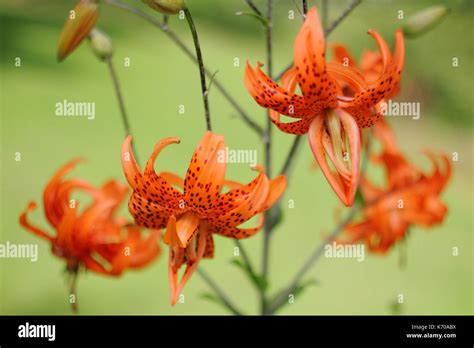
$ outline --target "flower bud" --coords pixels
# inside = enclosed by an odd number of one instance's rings
[[[93,29],[89,36],[90,40],[89,42],[92,50],[97,57],[102,60],[105,60],[111,57],[113,53],[113,46],[110,37],[98,29]]]
[[[182,10],[184,10],[186,6],[184,0],[142,0],[142,2],[143,2],[153,9],[164,14],[176,14]]]
[[[57,57],[58,61],[64,60],[89,34],[94,27],[97,21],[99,13],[98,8],[98,4],[93,0],[81,0],[70,13],[61,33],[58,45]]]
[[[403,28],[404,34],[410,37],[414,37],[419,35],[429,30],[439,24],[444,17],[449,13],[449,9],[444,6],[440,5],[426,8],[407,19],[407,22]]]

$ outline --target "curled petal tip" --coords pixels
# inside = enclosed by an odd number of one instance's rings
[[[29,202],[26,209],[29,211],[31,211],[37,208],[37,203],[33,201]]]
[[[264,171],[264,169],[262,165],[258,164],[254,165],[251,165],[250,167],[251,169],[259,172],[259,173],[263,173]]]

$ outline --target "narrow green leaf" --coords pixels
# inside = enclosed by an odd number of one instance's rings
[[[238,16],[247,16],[256,19],[265,27],[269,26],[268,25],[268,20],[263,17],[253,12],[249,11],[240,11],[235,13]]]
[[[319,280],[313,278],[308,280],[304,281],[297,285],[292,294],[295,298],[299,295],[301,295],[305,289],[306,290],[309,286],[315,286],[319,284]],[[276,308],[275,308],[274,312],[276,312],[282,308],[286,305],[289,304],[289,301],[286,301],[282,303],[280,307]],[[278,295],[276,295],[270,303],[273,303],[276,299]]]
[[[222,306],[227,309],[220,299],[218,297],[211,293],[202,293],[200,296],[201,299],[204,299]]]
[[[259,290],[264,291],[268,288],[268,282],[262,277],[252,272],[249,267],[239,259],[232,259],[231,263],[239,268],[248,276],[251,281]]]

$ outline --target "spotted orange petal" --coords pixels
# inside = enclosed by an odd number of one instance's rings
[[[327,73],[325,59],[325,42],[323,30],[320,22],[318,13],[315,7],[309,10],[304,23],[295,41],[294,52],[294,65],[296,69],[298,83],[301,89],[307,105],[311,107],[314,116],[322,110],[326,108],[336,108],[338,104],[337,99],[338,86],[336,81]]]

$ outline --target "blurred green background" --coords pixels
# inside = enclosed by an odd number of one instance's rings
[[[443,196],[450,211],[443,224],[426,231],[414,227],[406,242],[406,268],[399,268],[400,247],[395,248],[386,256],[367,255],[364,263],[351,259],[321,259],[307,276],[318,279],[318,285],[309,288],[280,313],[287,314],[473,314],[472,118],[473,114],[473,3],[469,1],[364,1],[331,35],[329,41],[345,42],[357,58],[365,47],[375,49],[375,44],[366,33],[369,27],[378,30],[392,45],[395,29],[405,22],[396,18],[400,9],[407,16],[431,4],[447,4],[453,11],[438,27],[419,38],[406,41],[406,64],[400,100],[421,102],[421,119],[390,118],[402,148],[415,163],[428,170],[430,166],[420,151],[426,148],[459,153],[459,161],[454,163],[454,176]],[[124,179],[120,163],[120,147],[124,134],[114,93],[106,65],[94,58],[86,42],[60,65],[55,60],[57,42],[64,20],[76,1],[52,0],[0,0],[1,44],[1,232],[0,243],[39,243],[39,260],[35,264],[26,259],[0,259],[0,314],[70,314],[63,262],[51,254],[49,245],[18,226],[18,216],[30,199],[40,201],[44,186],[56,170],[72,157],[81,156],[88,159],[72,174],[98,185],[110,178]],[[179,135],[183,143],[165,150],[155,168],[184,174],[193,150],[205,129],[197,68],[163,33],[139,17],[103,4],[98,26],[114,38],[115,61],[140,158],[146,159],[159,138]],[[287,283],[313,249],[332,228],[343,209],[320,171],[311,171],[312,156],[306,142],[301,149],[285,199],[296,202],[293,210],[284,205],[284,221],[275,232],[271,250],[270,285],[273,293]],[[165,249],[163,257],[144,270],[128,272],[120,278],[108,278],[90,273],[80,275],[78,289],[80,314],[225,314],[226,310],[200,297],[209,289],[197,274],[184,289],[186,302],[170,308],[167,275],[167,253]],[[258,123],[265,124],[264,113],[247,94],[242,81],[245,61],[265,60],[263,29],[257,21],[233,14],[247,8],[243,0],[187,0],[199,32],[206,65],[218,73],[217,77]],[[201,265],[246,313],[256,313],[258,306],[255,290],[238,269],[232,265],[234,243],[217,236],[215,260],[203,261]],[[259,162],[263,162],[263,152],[257,136],[245,127],[227,102],[214,87],[209,95],[215,132],[224,134],[229,148],[258,149]],[[292,58],[293,41],[302,22],[292,0],[275,0],[274,69],[279,72]],[[55,103],[63,100],[96,102],[96,119],[55,117]],[[292,141],[291,137],[274,130],[274,153],[275,171],[280,167]],[[246,164],[228,164],[227,177],[248,182],[254,175]],[[256,266],[260,266],[262,234],[243,242]],[[170,25],[188,45],[192,44],[185,20],[170,18]],[[329,1],[329,21],[337,17],[349,1]],[[50,230],[39,208],[30,220]],[[128,1],[154,16],[160,17],[138,1]],[[404,294],[403,306],[393,307],[398,294]],[[452,57],[459,57],[459,68],[452,67]],[[21,68],[14,66],[15,57],[21,57]],[[295,20],[288,20],[289,10],[295,10]],[[130,57],[131,67],[123,67],[125,57]],[[15,161],[15,152],[21,152],[22,161]],[[459,247],[459,256],[452,256],[453,247]],[[234,67],[234,58],[240,58],[240,67]],[[179,115],[179,105],[184,105],[186,112]],[[263,1],[255,1],[259,7],[264,8]],[[319,5],[320,1],[310,1],[310,5]]]

